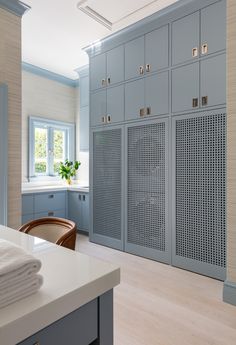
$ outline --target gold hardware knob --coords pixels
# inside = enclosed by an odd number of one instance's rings
[[[146,116],[145,115],[145,108],[141,108],[140,111],[140,117]]]
[[[151,70],[151,65],[150,64],[146,64],[146,72],[150,72]]]
[[[107,80],[103,79],[101,81],[102,86],[106,86],[106,81]]]
[[[207,106],[208,104],[208,96],[203,96],[202,99],[202,106]]]
[[[194,58],[198,56],[198,48],[196,47],[195,46],[192,50],[192,57]]]
[[[139,70],[140,75],[143,75],[144,73],[144,68],[145,67],[141,66],[140,65]]]
[[[198,107],[198,98],[193,98],[192,101],[192,107],[194,108]]]
[[[201,50],[202,55],[204,55],[208,53],[208,44],[206,43],[202,45]]]
[[[111,115],[107,115],[107,123],[111,123]]]

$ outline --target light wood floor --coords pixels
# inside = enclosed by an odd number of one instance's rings
[[[222,302],[222,293],[223,283],[216,280],[149,260],[101,246],[89,242],[87,236],[79,235],[77,242],[77,251],[117,264],[121,267],[121,284],[114,290],[114,305],[115,345],[236,345],[236,308]]]

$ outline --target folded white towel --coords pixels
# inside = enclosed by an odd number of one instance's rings
[[[43,282],[43,278],[41,275],[37,274],[32,274],[34,275],[28,278],[23,281],[19,282],[15,285],[10,285],[0,290],[0,308],[6,307],[10,304],[15,302],[37,292],[40,287],[42,286]]]
[[[10,242],[4,240],[0,240],[0,284],[12,284],[22,280],[30,277],[39,271],[41,267],[41,261],[37,259],[33,256],[25,251],[20,247]]]

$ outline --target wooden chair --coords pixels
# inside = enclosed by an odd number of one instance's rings
[[[44,239],[48,241],[59,245],[73,250],[75,249],[76,233],[76,226],[74,222],[66,219],[53,217],[46,217],[30,221],[20,227],[18,230],[25,233]]]

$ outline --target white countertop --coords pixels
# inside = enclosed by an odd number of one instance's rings
[[[69,249],[64,248],[37,238],[5,227],[0,225],[0,238],[10,241],[20,246],[31,253],[42,261],[42,267],[39,273],[43,275],[44,279],[44,283],[40,290],[35,294],[0,310],[0,345],[14,345],[75,310],[90,301],[118,285],[120,281],[120,272],[119,268],[109,263],[104,262]]]
[[[68,191],[67,190],[71,191],[75,191],[85,193],[89,193],[89,188],[85,186],[78,184],[66,185],[66,184],[46,185],[30,185],[30,183],[27,187],[25,184],[22,188],[22,194],[28,194],[44,192],[64,191]]]

